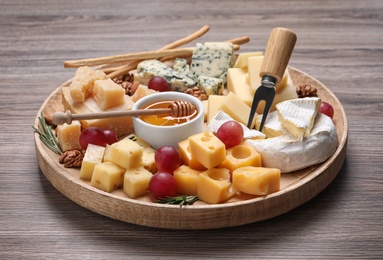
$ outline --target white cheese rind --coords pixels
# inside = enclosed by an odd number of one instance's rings
[[[296,140],[288,135],[279,136],[262,140],[248,140],[245,142],[251,145],[261,154],[262,162],[262,166],[272,168],[276,168],[280,169],[282,173],[287,173],[302,169],[326,161],[336,150],[338,143],[338,139],[335,126],[332,119],[320,113],[318,113],[310,135],[306,137],[301,141]]]
[[[292,135],[301,140],[309,135],[314,123],[315,118],[322,99],[315,97],[310,97],[308,98],[300,98],[291,100],[287,100],[277,104],[276,107],[278,114],[279,120],[284,128]]]

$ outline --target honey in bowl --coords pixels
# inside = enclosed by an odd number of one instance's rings
[[[168,114],[150,115],[145,115],[138,117],[145,122],[153,125],[162,126],[172,126],[182,124],[190,121],[196,117],[198,113],[198,112],[197,108],[192,114],[187,116],[179,117],[172,116]],[[167,108],[175,101],[173,100],[165,100],[163,101],[159,101],[148,105],[144,107],[144,109],[148,109]]]

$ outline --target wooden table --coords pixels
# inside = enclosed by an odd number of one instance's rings
[[[382,161],[383,133],[382,113],[383,107],[382,81],[383,63],[382,39],[383,31],[383,2],[379,0],[353,1],[244,1],[164,1],[42,1],[2,0],[0,6],[0,148],[0,259],[120,259],[134,259],[225,258],[234,259],[275,258],[290,259],[305,258],[342,259],[383,258],[383,165]],[[195,31],[207,23],[212,28],[202,39],[206,41],[218,41],[248,35],[252,41],[241,47],[241,51],[264,50],[271,29],[278,26],[288,27],[297,33],[298,40],[290,65],[306,72],[321,81],[337,95],[346,110],[349,124],[349,138],[347,156],[342,168],[335,180],[319,195],[307,203],[281,216],[265,221],[238,227],[200,231],[182,231],[157,229],[129,224],[104,217],[79,206],[59,193],[47,180],[38,167],[33,140],[32,126],[38,109],[51,92],[73,75],[74,70],[62,68],[65,60],[95,57],[155,49]]]

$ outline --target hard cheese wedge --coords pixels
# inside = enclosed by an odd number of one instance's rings
[[[315,118],[317,114],[321,102],[320,98],[314,97],[308,98],[301,98],[292,100],[288,100],[280,103],[276,105],[278,113],[278,118],[282,125],[288,132],[299,140],[301,140],[309,135],[314,124]]]

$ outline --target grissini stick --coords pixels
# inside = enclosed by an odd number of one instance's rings
[[[147,109],[143,109],[124,111],[102,112],[98,113],[78,114],[73,114],[68,110],[65,112],[55,112],[52,116],[52,122],[56,125],[60,125],[66,123],[71,124],[73,120],[80,120],[97,119],[112,118],[134,116],[151,115],[168,114],[174,117],[185,117],[193,115],[196,111],[195,106],[188,101],[183,100],[179,100],[171,103],[167,108]]]

